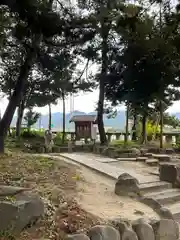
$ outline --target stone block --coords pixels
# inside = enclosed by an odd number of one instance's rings
[[[104,225],[98,225],[93,227],[89,230],[89,231],[87,235],[88,235],[91,240],[120,240],[121,238],[120,239],[120,234],[116,229],[111,226],[106,225],[102,226]]]
[[[44,146],[40,146],[36,148],[36,152],[39,153],[45,153],[45,147]]]
[[[139,196],[140,194],[139,184],[137,179],[136,179],[130,175],[126,173],[124,173],[119,176],[117,181],[115,185],[115,194],[119,195],[132,196]]]
[[[21,193],[14,196],[9,197],[11,198],[6,197],[6,199],[1,201],[0,204],[0,211],[1,215],[0,222],[0,232],[7,232],[12,235],[17,234],[18,234],[26,227],[34,223],[40,217],[44,214],[44,205],[41,199],[37,196],[28,194],[28,195]]]
[[[29,189],[28,189],[20,187],[12,186],[0,185],[0,197],[7,196],[13,196],[28,190],[31,190]]]
[[[135,232],[132,228],[131,224],[128,222],[119,222],[118,227],[119,230],[121,234],[121,240],[138,240],[137,234]]]
[[[72,235],[68,235],[67,238],[66,236],[64,240],[90,240],[88,236],[84,234],[74,234]]]
[[[169,219],[163,219],[159,221],[152,224],[153,230],[154,228],[155,235],[155,239],[158,240],[178,240],[179,238],[179,226],[177,222],[173,220]]]
[[[140,156],[141,155],[141,151],[137,148],[131,148],[131,153],[135,154],[136,156]]]
[[[160,180],[162,181],[166,181],[171,183],[174,184],[176,183],[177,176],[177,172],[176,167],[174,164],[165,163],[161,163],[159,167],[160,176]]]
[[[140,149],[141,155],[145,156],[143,155],[147,153],[148,153],[148,149],[142,148]]]
[[[136,221],[133,224],[133,228],[136,233],[138,237],[138,240],[155,240],[154,230],[153,229],[151,225],[146,222],[145,221],[144,219],[140,219]]]
[[[128,157],[130,158],[117,158],[118,161],[133,161],[133,162],[137,160],[137,158],[132,158]]]
[[[153,154],[154,153],[148,153],[150,152],[146,153],[145,152],[144,156],[150,158],[152,158]]]
[[[175,153],[174,149],[172,148],[168,148],[165,150],[166,154],[171,154]]]
[[[144,161],[148,160],[148,157],[137,157],[136,160],[142,162],[146,162]]]
[[[60,147],[58,146],[53,146],[52,149],[52,153],[60,153]]]
[[[149,154],[150,153],[158,154],[162,152],[162,151],[163,150],[158,147],[150,147],[148,150]]]
[[[149,166],[157,166],[159,163],[160,162],[156,159],[150,158],[145,161]]]
[[[171,156],[164,154],[153,154],[153,157],[157,159],[161,162],[170,162],[171,160]]]

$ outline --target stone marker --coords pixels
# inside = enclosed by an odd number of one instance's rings
[[[84,234],[74,234],[72,235],[68,235],[66,238],[65,236],[65,240],[90,240],[88,236]]]
[[[89,230],[88,235],[91,240],[120,240],[121,238],[120,239],[120,234],[116,229],[111,226],[102,225],[98,225],[94,227],[93,227]]]
[[[115,185],[115,194],[119,195],[132,196],[139,196],[140,192],[138,180],[136,179],[130,175],[126,173],[124,173],[119,176],[117,181]]]
[[[145,221],[144,219],[140,219],[136,221],[133,224],[133,228],[136,233],[138,237],[138,240],[155,240],[154,230],[153,229],[151,225],[146,222]]]
[[[179,238],[179,226],[177,222],[173,220],[167,219],[163,219],[158,222],[154,223],[152,226],[154,230],[155,234],[155,239],[158,240],[178,240]]]

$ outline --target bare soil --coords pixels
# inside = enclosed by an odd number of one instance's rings
[[[81,174],[84,180],[78,183],[78,195],[76,199],[80,206],[87,211],[92,213],[92,214],[97,216],[106,220],[118,217],[129,220],[133,220],[137,219],[141,217],[148,219],[159,219],[159,216],[149,207],[129,197],[119,196],[114,194],[115,181],[108,178],[81,166]]]

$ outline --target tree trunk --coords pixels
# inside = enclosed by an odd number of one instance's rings
[[[51,106],[51,104],[48,104],[49,110],[49,120],[48,127],[49,125],[48,129],[51,130],[52,120]]]
[[[34,40],[32,48],[29,49],[28,53],[23,65],[21,66],[20,73],[15,86],[14,91],[9,101],[8,105],[1,121],[0,122],[0,153],[3,153],[4,151],[4,140],[7,135],[8,129],[9,128],[15,111],[17,106],[21,103],[20,102],[24,89],[26,83],[28,78],[29,70],[31,69],[34,59],[36,56],[36,49],[39,44],[40,40],[41,40],[40,36],[36,36],[35,40]]]
[[[66,119],[66,115],[65,102],[65,96],[63,92],[62,93],[63,107],[63,126],[62,141],[63,145],[65,142],[65,135],[66,127],[65,123]]]
[[[125,133],[124,144],[127,144],[128,140],[129,132],[129,104],[127,104],[126,115],[126,122]]]
[[[107,41],[107,35],[105,35],[104,37],[103,35],[102,48],[102,59],[101,74],[99,84],[99,98],[98,103],[97,120],[99,133],[100,137],[100,141],[102,145],[107,143],[106,133],[105,132],[103,118],[104,108],[104,104],[105,86],[105,81],[104,83],[107,73],[107,54],[108,50]],[[103,26],[102,27],[103,29]]]
[[[16,124],[16,137],[20,137],[21,127],[23,117],[24,109],[24,101],[22,100],[19,106],[18,111],[18,116]]]
[[[141,143],[144,144],[146,144],[147,140],[146,127],[146,123],[147,117],[145,113],[142,118],[142,139]]]
[[[132,140],[135,141],[137,140],[137,115],[135,111],[133,122],[134,120],[132,130],[133,133],[132,134]]]
[[[160,104],[160,148],[163,148],[163,104],[161,99]]]

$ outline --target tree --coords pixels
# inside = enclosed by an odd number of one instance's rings
[[[27,125],[28,132],[30,132],[32,126],[36,123],[40,116],[40,114],[36,112],[35,111],[34,113],[32,108],[29,108],[28,112],[26,112],[24,119],[26,121]]]
[[[107,142],[104,126],[103,117],[104,109],[105,87],[105,81],[109,68],[109,54],[113,51],[112,46],[114,35],[113,25],[115,21],[117,14],[123,9],[122,5],[119,1],[113,0],[107,0],[103,1],[93,0],[89,1],[83,0],[78,1],[80,9],[87,10],[93,24],[96,34],[93,40],[86,45],[82,52],[82,56],[87,58],[89,61],[96,62],[99,66],[99,72],[95,75],[95,79],[98,83],[99,87],[99,94],[97,112],[97,120],[100,137],[101,144],[106,144]]]
[[[70,10],[66,8],[61,9],[60,14],[57,14],[52,8],[52,0],[45,2],[40,2],[36,0],[32,1],[27,0],[22,2],[18,0],[14,2],[4,0],[0,2],[0,7],[5,7],[1,5],[4,5],[8,7],[6,13],[11,12],[14,21],[12,25],[9,24],[9,31],[7,31],[7,38],[12,46],[16,45],[16,40],[22,47],[25,54],[16,79],[17,80],[4,115],[0,123],[0,152],[4,152],[4,139],[6,135],[15,111],[16,107],[19,106],[21,100],[24,93],[29,73],[36,60],[40,58],[39,53],[39,49],[46,44],[50,45],[54,45],[54,40],[57,45],[62,48],[65,46],[72,46],[76,44],[81,44],[92,38],[94,34],[87,23],[86,19],[83,20],[82,18],[73,13],[69,14]]]
[[[131,106],[142,115],[143,134],[142,142],[145,142],[146,120],[152,109],[150,104],[155,101],[156,101],[161,103],[161,110],[162,112],[162,101],[166,100],[167,96],[173,96],[176,91],[174,87],[178,85],[177,80],[178,66],[180,58],[177,49],[172,40],[175,36],[174,32],[177,27],[173,24],[169,25],[168,18],[163,18],[163,25],[161,29],[161,35],[159,31],[159,21],[154,21],[148,13],[142,15],[141,12],[145,10],[139,11],[135,5],[134,8],[138,14],[132,15],[128,21],[120,16],[119,25],[117,23],[117,30],[119,33],[119,37],[121,41],[121,46],[118,50],[110,71],[106,85],[106,97],[115,105],[125,100],[130,102]]]

